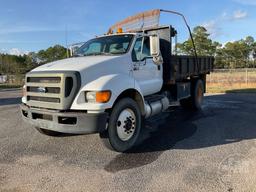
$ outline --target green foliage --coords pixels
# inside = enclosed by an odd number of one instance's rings
[[[205,28],[201,26],[198,26],[194,28],[192,33],[195,44],[196,49],[198,56],[213,56],[216,54],[216,50],[220,47],[221,47],[221,44],[217,42],[214,42],[209,38],[210,34],[208,34],[206,29]],[[188,40],[182,43],[177,45],[178,49],[180,54],[190,55],[194,55],[194,49],[193,44],[191,39],[188,39]]]
[[[254,53],[255,55],[256,47],[256,43],[254,42],[254,38],[250,36],[249,36],[244,39],[242,39],[238,41],[230,42],[226,43],[224,47],[217,52],[216,57],[216,66],[219,68],[238,68],[251,67],[255,67],[255,60],[253,57]]]
[[[66,58],[66,48],[62,46],[58,45],[49,48],[45,50],[40,50],[38,53],[32,52],[26,55],[20,56],[11,55],[5,54],[0,54],[0,74],[16,74],[14,75],[20,74],[24,74],[31,70],[39,65],[50,62]]]
[[[27,72],[28,68],[32,68],[34,66],[31,60],[30,60],[29,56],[25,55],[21,56],[10,55],[6,54],[0,54],[0,74],[23,74]]]
[[[49,47],[48,49],[44,50],[40,50],[37,55],[39,60],[43,63],[46,63],[62,59],[66,58],[67,52],[66,53],[66,48],[62,46],[58,45],[53,46],[55,47]]]
[[[201,26],[198,26],[194,28],[192,33],[195,44],[196,49],[199,56],[215,56],[215,68],[237,68],[252,67],[256,67],[255,58],[256,60],[256,43],[253,37],[249,36],[244,39],[238,41],[226,43],[223,47],[219,42],[215,42],[210,39],[210,35],[205,28]],[[194,55],[194,49],[191,38],[184,42],[177,45],[178,50],[179,54]]]

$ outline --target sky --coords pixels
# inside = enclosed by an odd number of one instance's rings
[[[18,55],[47,48],[56,44],[66,45],[66,40],[68,44],[86,41],[93,37],[106,33],[110,26],[120,20],[140,12],[157,8],[178,11],[184,14],[192,28],[199,25],[206,27],[210,34],[212,39],[220,42],[224,44],[229,41],[233,41],[238,40],[250,35],[256,39],[256,0],[214,0],[210,1],[204,0],[122,0],[63,0],[24,0],[20,1],[16,0],[0,0],[0,52],[14,54]],[[177,17],[164,14],[161,18],[161,24],[172,25],[178,29],[179,37],[179,41],[182,41],[189,37],[182,20]]]

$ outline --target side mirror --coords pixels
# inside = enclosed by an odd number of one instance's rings
[[[75,53],[74,49],[71,47],[68,48],[69,54],[69,56],[72,57],[73,57],[73,56]]]
[[[160,54],[160,44],[159,37],[156,35],[152,36],[150,36],[150,53],[152,57],[158,57]]]
[[[157,65],[161,65],[163,63],[163,59],[161,55],[160,48],[160,40],[158,36],[156,35],[152,36],[150,36],[150,53],[153,58],[153,62]]]

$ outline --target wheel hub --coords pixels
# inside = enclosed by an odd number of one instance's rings
[[[131,130],[133,127],[132,117],[127,117],[126,121],[123,123],[125,123],[124,127],[126,132]]]
[[[123,141],[127,141],[128,140],[134,135],[136,123],[135,114],[131,109],[124,109],[120,114],[117,121],[117,125],[116,123],[118,137]]]

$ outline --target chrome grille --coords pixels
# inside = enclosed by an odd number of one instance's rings
[[[80,87],[80,77],[78,72],[61,72],[57,73],[49,72],[31,72],[26,75],[27,99],[27,105],[34,107],[63,110],[69,109],[75,96],[77,92]]]

